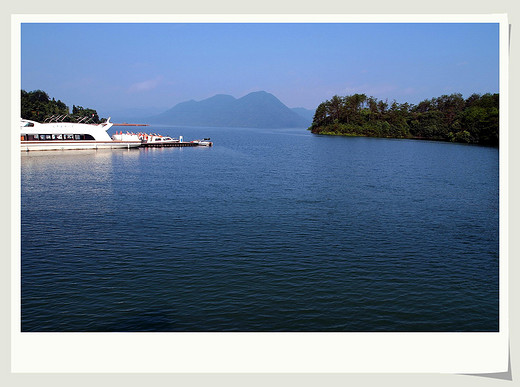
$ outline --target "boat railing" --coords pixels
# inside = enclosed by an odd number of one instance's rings
[[[94,123],[93,117],[87,116],[72,116],[68,114],[66,114],[60,115],[56,114],[49,117],[45,118],[43,122],[46,123],[53,123],[64,122],[67,118],[71,121],[69,122],[78,123],[84,123],[82,124]]]
[[[56,115],[52,115],[52,116],[45,119],[44,122],[44,123],[48,122],[52,122],[52,120],[56,117],[58,116]]]

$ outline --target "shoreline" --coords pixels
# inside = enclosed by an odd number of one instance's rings
[[[313,132],[310,128],[306,129],[312,133],[312,134],[317,135],[329,136],[352,137],[375,138],[389,139],[406,140],[434,141],[446,143],[477,146],[489,147],[498,149],[500,147],[497,145],[493,145],[474,143],[461,142],[457,141],[452,141],[440,138],[414,137],[416,136],[404,137],[382,136],[373,136],[357,134],[347,133],[325,132],[321,132],[317,133]]]

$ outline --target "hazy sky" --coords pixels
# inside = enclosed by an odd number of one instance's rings
[[[391,24],[131,24],[31,24],[23,23],[22,28],[22,89],[29,91],[41,89],[72,108],[73,104],[96,109],[101,116],[125,109],[152,109],[165,110],[180,102],[192,99],[199,100],[218,94],[229,94],[239,98],[253,91],[264,90],[273,94],[289,107],[302,107],[313,109],[320,103],[336,94],[364,93],[377,98],[416,103],[424,99],[457,92],[466,97],[474,93],[498,92],[499,24]]]

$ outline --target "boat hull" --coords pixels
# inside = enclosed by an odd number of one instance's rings
[[[114,149],[119,148],[125,149],[136,148],[141,145],[141,141],[69,141],[71,142],[63,141],[21,141],[21,151],[36,151],[59,150],[70,150],[93,149]]]

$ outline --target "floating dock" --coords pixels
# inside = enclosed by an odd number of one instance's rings
[[[154,148],[163,147],[192,147],[199,146],[199,144],[198,143],[188,142],[166,142],[160,143],[162,142],[152,143],[147,143],[143,142],[140,147],[146,148],[150,147]]]
[[[213,144],[210,140],[210,138],[204,138],[203,140],[183,141],[183,136],[181,136],[177,139],[167,136],[163,136],[158,134],[136,133],[131,133],[127,132],[126,133],[118,132],[111,136],[114,141],[141,141],[140,147],[146,148],[153,147],[151,148],[168,147],[184,147],[207,146],[212,146]]]

